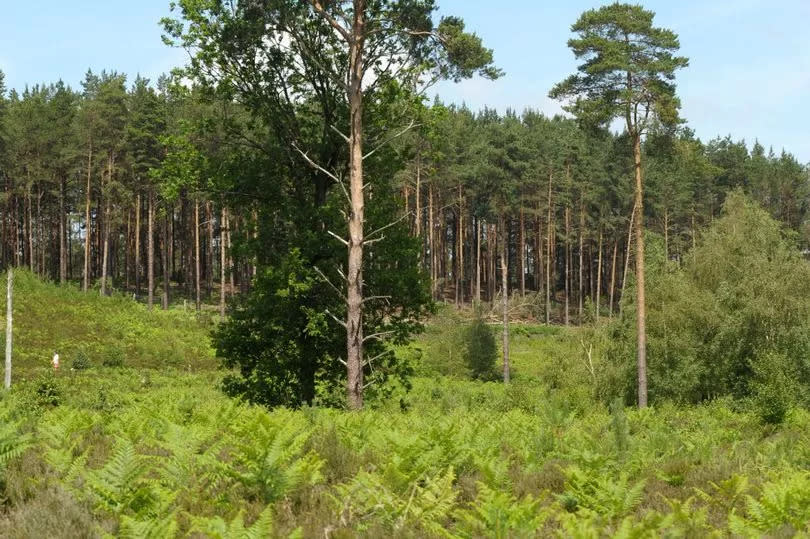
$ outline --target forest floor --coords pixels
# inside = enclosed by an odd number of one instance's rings
[[[128,299],[91,297],[20,275],[18,281],[14,388],[0,399],[0,466],[2,470],[1,537],[268,537],[424,537],[564,537],[785,536],[810,532],[810,414],[797,409],[781,427],[769,427],[731,401],[717,401],[699,406],[663,405],[641,411],[603,406],[589,394],[581,330],[522,324],[512,331],[514,383],[468,381],[447,351],[454,343],[458,315],[445,311],[415,343],[398,351],[418,363],[413,391],[356,413],[314,408],[272,411],[239,403],[218,391],[221,375],[206,336],[211,323],[181,309],[152,313]],[[59,350],[64,364],[55,375],[48,366],[52,350]],[[449,371],[435,374],[439,362]]]

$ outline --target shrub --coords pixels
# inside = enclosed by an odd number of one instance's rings
[[[86,351],[82,349],[77,352],[71,363],[71,368],[74,370],[85,370],[91,367],[90,361]]]
[[[471,376],[475,379],[488,380],[493,378],[495,374],[495,366],[497,359],[497,347],[494,335],[489,327],[479,313],[473,321],[467,328],[464,335],[466,343],[465,354],[465,360],[470,371]]]
[[[752,386],[754,396],[753,400],[755,411],[764,424],[777,425],[783,423],[792,408],[794,391],[791,377],[787,373],[788,362],[784,355],[776,353],[768,353],[753,366],[757,376]]]
[[[40,377],[36,382],[34,388],[34,396],[36,404],[40,406],[57,406],[61,403],[62,397],[62,392],[61,388],[53,374],[49,373]]]
[[[762,407],[775,398],[768,406],[786,407],[778,384],[766,381],[777,374],[773,372],[764,377],[755,371],[755,364],[777,360],[779,356],[801,359],[810,356],[810,300],[810,265],[803,259],[788,233],[764,211],[739,193],[731,193],[727,198],[721,218],[715,221],[679,267],[666,261],[660,238],[650,233],[646,261],[648,266],[647,319],[649,390],[652,401],[669,399],[679,402],[697,402],[727,395],[739,398],[750,397],[752,388],[761,395]],[[624,373],[624,387],[614,387],[614,394],[624,393],[630,401],[635,400],[635,309],[632,283],[624,295],[626,299],[620,320],[611,329],[614,345],[610,355]],[[796,361],[791,375],[806,392],[810,387],[810,362]],[[774,409],[764,414],[774,419],[780,414]]]
[[[125,358],[125,354],[123,350],[119,347],[109,347],[104,352],[104,357],[102,362],[103,366],[116,368],[124,366]]]

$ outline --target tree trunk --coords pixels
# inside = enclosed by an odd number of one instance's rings
[[[584,293],[583,278],[584,252],[584,231],[585,225],[584,204],[581,197],[580,202],[580,212],[579,235],[579,253],[578,276],[578,324],[582,326],[583,320],[583,297]]]
[[[67,255],[66,232],[65,189],[65,180],[62,178],[60,179],[59,194],[59,278],[61,285],[67,281]]]
[[[564,315],[564,322],[567,327],[570,323],[569,315],[570,311],[569,305],[570,301],[570,263],[571,259],[570,244],[570,208],[566,207],[564,211],[565,229],[565,268],[564,305],[565,310]]]
[[[550,170],[549,173],[547,207],[547,242],[546,265],[546,307],[545,311],[546,319],[546,324],[550,324],[551,304],[551,294],[552,254],[552,233],[553,229],[552,210],[552,183],[553,175]]]
[[[421,198],[421,154],[417,154],[416,167],[416,180],[415,203],[415,210],[416,214],[415,219],[415,235],[420,238],[421,234],[422,215]],[[419,244],[423,247],[420,250],[420,265],[422,262],[424,248],[424,244],[423,242]]]
[[[207,232],[208,236],[206,247],[206,278],[207,296],[210,302],[213,286],[213,239],[214,235],[213,218],[212,204],[210,200],[205,203],[206,211]]]
[[[104,196],[104,212],[103,235],[103,248],[101,280],[100,294],[103,296],[106,295],[107,287],[108,258],[109,248],[109,230],[110,226],[109,221],[109,196]],[[113,163],[111,155],[108,161],[108,186],[112,180],[112,169]]]
[[[154,304],[154,220],[154,196],[150,188],[148,196],[147,236],[147,269],[148,291],[148,308],[151,310]]]
[[[140,242],[141,216],[141,196],[139,192],[136,196],[135,222],[134,255],[134,266],[135,288],[136,297],[140,295],[140,287],[141,283],[140,279],[141,271]]]
[[[437,258],[435,250],[434,225],[434,214],[433,191],[433,183],[430,181],[429,188],[429,192],[428,209],[429,213],[428,220],[428,242],[430,261],[431,295],[432,299],[436,300],[436,294],[438,274],[436,266]]]
[[[636,245],[636,292],[637,334],[638,392],[638,408],[644,408],[648,405],[647,383],[646,338],[645,274],[644,255],[643,218],[643,182],[641,164],[641,145],[640,136],[637,132],[634,137],[634,160],[635,182],[635,209],[637,213],[635,225]]]
[[[613,318],[612,317],[614,305],[615,278],[616,274],[617,258],[618,244],[618,240],[614,240],[614,245],[612,257],[611,272],[609,295],[609,317]]]
[[[220,288],[220,316],[223,321],[225,317],[226,295],[226,239],[227,235],[226,231],[227,221],[227,211],[224,205],[221,211],[220,228],[220,275],[221,279]]]
[[[534,286],[540,297],[544,295],[543,265],[544,264],[543,257],[542,234],[542,224],[540,202],[538,198],[537,208],[536,227],[533,250],[534,248]]]
[[[603,234],[601,226],[599,230],[597,265],[596,289],[595,300],[595,318],[598,323],[600,315],[602,281],[602,266],[603,244]]]
[[[481,227],[480,218],[476,218],[476,303],[480,304],[481,300]]]
[[[92,161],[93,147],[91,142],[88,153],[86,187],[85,224],[84,266],[83,271],[83,279],[82,290],[87,293],[89,280],[90,264],[90,253],[91,231],[90,215],[91,199],[91,193]]]
[[[162,306],[162,310],[168,310],[169,306],[170,276],[170,268],[171,262],[170,257],[172,256],[171,249],[171,236],[169,226],[170,215],[168,211],[164,219],[163,234],[163,283]]]
[[[508,279],[508,254],[506,233],[506,229],[503,217],[500,224],[502,236],[501,245],[501,255],[502,307],[502,337],[503,359],[503,382],[509,384],[510,378],[509,330],[508,295],[508,289],[507,285]]]
[[[464,268],[463,245],[463,201],[461,189],[461,185],[459,183],[458,188],[459,200],[456,244],[456,284],[455,299],[458,308],[463,301],[463,276]]]
[[[348,98],[350,113],[349,154],[350,171],[349,188],[351,203],[349,222],[347,288],[347,312],[346,317],[347,347],[347,395],[349,409],[358,410],[363,407],[363,346],[364,342],[363,327],[363,285],[362,276],[364,233],[363,151],[363,93],[365,20],[366,0],[354,0],[354,9],[351,35],[354,37],[349,43],[349,73]]]
[[[9,266],[7,273],[7,293],[6,326],[5,359],[5,375],[4,386],[6,390],[10,389],[11,383],[12,355],[13,325],[13,267]]]
[[[33,228],[34,224],[32,216],[32,208],[31,187],[29,186],[26,197],[27,199],[27,234],[29,267],[32,272],[37,272],[33,238]]]
[[[519,220],[519,246],[518,263],[518,267],[520,274],[520,285],[521,297],[525,296],[526,287],[525,284],[526,262],[525,224],[525,220],[523,202],[521,201]]]
[[[199,201],[196,197],[194,210],[195,214],[194,244],[195,258],[195,273],[196,295],[196,309],[198,313],[201,309],[201,282],[200,275],[201,271],[200,258],[200,246],[199,229],[200,225],[199,218]]]

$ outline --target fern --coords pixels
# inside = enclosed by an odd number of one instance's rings
[[[457,529],[463,536],[504,538],[519,537],[530,537],[535,535],[549,517],[548,510],[538,510],[539,501],[529,497],[522,500],[518,500],[506,493],[493,490],[483,483],[478,482],[478,495],[469,508],[459,509],[452,514],[458,520]]]
[[[623,516],[630,512],[640,503],[645,483],[643,480],[631,485],[627,473],[621,473],[615,480],[607,475],[599,475],[587,472],[576,466],[571,466],[565,470],[566,479],[566,492],[558,498],[571,513],[583,507],[614,519]]]
[[[119,514],[125,509],[130,508],[137,511],[147,509],[155,501],[152,497],[148,482],[142,480],[142,476],[148,465],[148,460],[144,457],[137,454],[133,445],[128,439],[119,436],[110,458],[101,469],[93,471],[87,474],[87,481],[99,505],[115,514]]]
[[[193,524],[191,532],[197,532],[213,539],[263,539],[271,536],[273,529],[273,516],[272,507],[268,506],[259,516],[257,520],[250,526],[246,526],[243,519],[244,512],[240,511],[229,523],[219,516],[211,518],[201,517],[192,517]]]
[[[0,429],[0,471],[4,470],[10,461],[19,457],[31,444],[31,436],[28,434],[19,434],[18,425],[10,423],[4,425]]]
[[[729,520],[729,526],[732,531],[741,535],[747,535],[753,530],[761,532],[770,532],[779,531],[796,533],[800,531],[808,531],[808,523],[810,523],[810,474],[806,473],[789,474],[785,479],[769,482],[763,486],[761,496],[759,500],[747,495],[746,518],[742,518],[733,513]]]
[[[434,534],[440,533],[455,502],[457,494],[453,486],[455,476],[454,471],[450,468],[441,474],[414,482],[404,495],[399,495],[386,486],[378,475],[362,471],[349,482],[336,487],[336,493],[333,498],[340,510],[342,524],[363,530],[371,519],[394,530],[417,526]]]
[[[118,534],[119,539],[165,539],[177,536],[178,527],[175,514],[171,513],[165,517],[141,520],[132,518],[125,515],[121,518]]]
[[[234,467],[233,475],[246,486],[257,489],[264,501],[268,503],[282,498],[300,487],[316,484],[322,479],[320,470],[324,462],[313,452],[304,453],[304,447],[309,439],[311,432],[309,428],[305,428],[293,421],[278,421],[281,425],[271,420],[269,416],[261,414],[255,414],[249,424],[250,434],[239,438],[234,456],[237,466]]]

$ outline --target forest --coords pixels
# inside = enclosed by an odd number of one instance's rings
[[[11,537],[535,537],[801,536],[810,533],[810,474],[806,470],[810,391],[810,167],[785,150],[724,135],[702,141],[681,114],[676,77],[689,66],[675,29],[659,28],[652,10],[619,2],[585,11],[572,24],[568,46],[579,68],[547,91],[566,111],[472,109],[429,94],[436,82],[506,78],[494,51],[460,17],[442,15],[434,0],[176,0],[160,23],[166,45],[187,50],[188,63],[154,80],[113,70],[88,71],[76,89],[60,80],[7,89],[0,70],[0,263],[7,284],[5,389],[0,406],[0,535]]]

